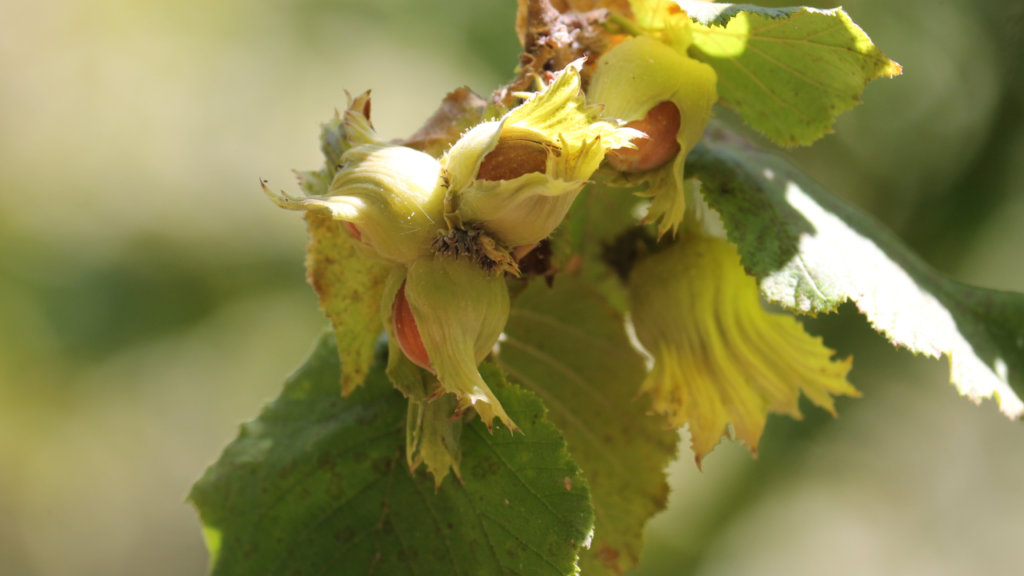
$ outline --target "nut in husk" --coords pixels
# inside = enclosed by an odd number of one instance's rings
[[[685,157],[701,138],[717,98],[716,84],[717,76],[711,67],[688,57],[680,45],[671,45],[649,36],[640,36],[623,41],[601,57],[588,90],[588,101],[604,104],[607,115],[626,121],[631,126],[647,131],[649,140],[637,142],[638,151],[620,151],[608,164],[623,173],[620,183],[631,186],[646,182],[649,190],[643,195],[653,197],[652,205],[644,222],[657,222],[659,237],[671,230],[674,234],[685,213],[684,174]],[[668,38],[687,38],[685,34],[678,32]]]
[[[343,155],[344,166],[337,173],[327,194],[296,199],[284,193],[276,194],[266,191],[273,201],[284,208],[296,210],[328,210],[334,219],[347,222],[346,228],[356,240],[368,248],[367,253],[386,262],[407,264],[419,257],[430,253],[430,245],[444,226],[444,190],[439,162],[427,154],[401,146],[386,144],[363,144],[352,148]]]
[[[369,94],[365,93],[353,100],[345,112],[340,127],[329,134],[335,137],[329,142],[325,140],[325,154],[333,154],[342,150],[336,172],[326,193],[299,198],[283,193],[273,193],[264,185],[264,190],[275,203],[287,210],[326,210],[334,219],[344,222],[344,227],[369,256],[394,264],[407,264],[419,257],[430,253],[430,244],[444,227],[444,183],[440,163],[429,155],[407,147],[386,143],[377,135],[369,121]]]
[[[427,355],[427,362],[442,387],[432,397],[444,392],[453,393],[458,399],[459,412],[473,406],[489,428],[495,416],[512,430],[517,429],[479,373],[478,366],[494,347],[507,321],[509,310],[508,290],[502,275],[487,273],[468,258],[457,259],[439,255],[433,255],[418,259],[409,266],[404,278],[404,286],[394,293],[402,292],[414,319],[420,342]],[[411,342],[412,332],[403,327],[408,342],[399,346],[404,350],[418,345]],[[398,333],[399,326],[395,321],[398,311],[392,313],[390,333]]]
[[[448,192],[449,220],[467,226],[477,224],[505,250],[543,240],[560,224],[573,201],[609,150],[632,146],[629,141],[640,136],[639,132],[621,127],[614,121],[600,120],[601,108],[587,105],[581,90],[580,72],[582,60],[569,65],[547,86],[499,120],[482,123],[466,133],[442,159],[450,187]]]

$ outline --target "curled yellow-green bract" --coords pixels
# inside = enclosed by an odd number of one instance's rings
[[[488,426],[496,416],[511,430],[517,429],[479,373],[478,366],[492,350],[507,322],[510,305],[508,291],[503,275],[487,273],[469,259],[434,255],[418,259],[409,266],[405,279],[405,293],[423,343],[443,392],[453,393],[458,398],[460,411],[473,407]]]
[[[755,454],[770,411],[801,418],[798,402],[801,391],[814,404],[835,415],[833,395],[860,396],[846,380],[852,359],[832,360],[834,352],[823,345],[820,338],[808,335],[798,321],[789,315],[769,313],[762,308],[757,282],[745,273],[735,246],[726,241],[690,232],[683,234],[669,247],[640,259],[629,276],[629,311],[639,343],[654,357],[654,364],[640,390],[651,394],[653,411],[666,414],[674,427],[689,425],[692,446],[698,463],[727,435],[729,423],[737,435]]]
[[[609,150],[632,146],[629,141],[642,136],[638,131],[620,127],[618,121],[602,119],[601,107],[588,106],[581,88],[580,70],[583,64],[581,59],[570,64],[547,86],[499,120],[483,123],[468,131],[441,160],[449,185],[449,204],[464,225],[479,224],[487,234],[508,248],[536,242],[547,237],[561,222],[576,196],[596,170]],[[502,162],[506,164],[496,171],[490,162]]]
[[[629,185],[647,184],[646,196],[654,198],[644,222],[657,222],[659,237],[670,231],[675,233],[685,213],[684,174],[685,158],[701,138],[717,99],[716,74],[710,66],[690,58],[673,46],[650,36],[639,36],[624,41],[605,54],[598,63],[588,90],[589,101],[603,104],[607,115],[629,122],[642,120],[651,109],[663,102],[672,102],[679,111],[680,123],[676,137],[680,150],[674,159],[659,167],[637,174],[624,174],[621,183]]]

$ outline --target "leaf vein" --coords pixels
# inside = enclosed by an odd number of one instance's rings
[[[504,566],[498,554],[490,535],[485,528],[482,519],[486,515],[478,509],[475,503],[463,484],[458,484],[457,486],[464,495],[466,500],[473,509],[475,518],[480,526],[480,530],[483,534],[496,564],[500,566]],[[469,430],[476,430],[475,427],[470,426]],[[486,439],[483,439],[481,434],[481,440],[486,444]]]
[[[560,329],[566,332],[574,335],[581,339],[585,339],[592,343],[607,349],[618,351],[618,348],[603,338],[598,337],[577,327],[568,324],[558,319],[548,315],[541,314],[521,308],[513,308],[510,312],[510,318],[517,317],[523,317],[536,322],[542,322]]]
[[[530,550],[556,571],[556,573],[561,573],[561,569],[545,556],[538,551],[525,540],[513,532],[491,516],[485,513],[481,513],[481,516],[491,521],[499,528],[511,535],[526,546]],[[505,563],[501,563],[502,567],[507,567]]]
[[[417,576],[416,564],[412,560],[412,556],[409,552],[409,550],[401,536],[400,524],[396,523],[394,517],[391,512],[390,505],[391,490],[396,470],[401,467],[400,460],[400,451],[393,461],[388,475],[389,479],[386,495],[384,501],[384,510],[382,516],[382,521],[384,516],[389,517],[394,527],[394,534],[400,545],[408,561],[409,570],[413,573],[413,576]],[[413,477],[411,481],[415,486],[415,478]]]
[[[431,505],[426,495],[424,495],[413,474],[412,483],[417,493],[423,501],[425,506],[428,510],[442,538],[451,560],[455,576],[458,576],[459,572],[458,564],[451,548],[450,543],[442,528],[440,521],[435,511]]]
[[[563,374],[580,389],[596,400],[607,410],[614,412],[616,411],[615,407],[611,406],[604,395],[599,393],[577,372],[562,362],[530,345],[515,338],[506,336],[506,340],[502,344],[512,346],[535,358],[539,361],[547,364]]]
[[[243,540],[248,540],[251,535],[258,527],[259,523],[295,489],[311,475],[319,470],[315,465],[311,465],[307,470],[286,487],[282,488],[278,495],[273,498],[273,500],[252,519],[250,529]],[[395,427],[380,434],[366,439],[361,442],[361,445],[379,440],[394,432],[399,429]],[[354,446],[337,454],[336,456],[343,456],[361,446]]]
[[[542,498],[538,496],[531,486],[521,477],[516,469],[510,465],[501,454],[489,443],[484,439],[483,441],[499,460],[515,475],[516,479],[542,502],[560,521],[565,522],[564,518]],[[472,430],[482,437],[482,434],[474,426]]]
[[[768,53],[752,45],[751,49],[756,50],[762,57],[788,72],[810,84],[844,98],[849,98],[849,95],[837,89],[819,82],[778,60],[769,55]]]
[[[519,380],[544,400],[547,404],[556,409],[574,426],[581,431],[582,435],[595,447],[595,452],[611,464],[614,471],[629,484],[636,486],[633,477],[626,472],[622,464],[609,453],[594,433],[552,396],[531,379],[514,369],[504,365],[499,362],[499,366],[512,377]],[[605,527],[609,532],[613,532],[618,539],[622,539],[622,533],[612,524],[605,523]],[[596,516],[601,517],[603,513],[600,507],[595,505],[594,510]]]

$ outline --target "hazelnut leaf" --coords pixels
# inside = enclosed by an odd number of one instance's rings
[[[461,437],[463,483],[449,475],[436,492],[433,477],[422,467],[410,474],[404,458],[406,401],[391,385],[380,361],[372,368],[364,385],[347,398],[338,397],[335,386],[340,372],[333,335],[326,332],[304,364],[289,377],[280,396],[263,410],[258,418],[241,426],[239,435],[194,486],[189,497],[200,513],[211,554],[211,573],[215,576],[287,573],[297,575],[398,574],[517,574],[574,576],[578,553],[593,528],[593,516],[588,487],[557,429],[545,417],[545,407],[535,394],[506,383],[494,365],[483,368],[489,383],[521,426],[525,434],[489,433],[479,418],[464,425]]]
[[[718,93],[722,103],[736,110],[748,124],[782,146],[806,145],[831,132],[836,116],[860,103],[859,96],[869,80],[902,74],[902,67],[885,56],[872,42],[865,32],[853,22],[842,8],[823,10],[802,7],[786,8],[764,8],[743,4],[710,3],[694,0],[675,0],[696,24],[692,28],[694,56],[712,66],[718,74]]]
[[[688,157],[687,170],[701,179],[705,201],[722,216],[730,240],[738,246],[744,267],[756,278],[766,299],[794,312],[808,314],[833,311],[841,304],[851,299],[874,327],[894,344],[934,358],[946,355],[950,360],[951,380],[961,394],[976,402],[995,396],[1004,415],[1017,420],[1024,412],[1024,294],[972,287],[945,277],[906,247],[895,235],[870,216],[840,200],[780,157],[759,151],[717,126]]]
[[[551,291],[544,283],[535,281],[515,300],[500,348],[498,365],[509,374],[509,379],[535,392],[550,409],[549,418],[559,427],[590,486],[596,518],[593,546],[580,556],[582,574],[619,574],[637,565],[643,542],[643,528],[649,518],[665,507],[668,491],[664,469],[676,453],[678,436],[661,417],[648,415],[648,397],[635,398],[645,375],[644,362],[630,345],[623,327],[623,319],[590,284],[565,273],[557,277]]]
[[[338,354],[344,365],[341,376],[341,392],[346,395],[362,383],[373,360],[374,346],[383,329],[378,308],[390,267],[363,255],[341,223],[325,212],[311,211],[304,213],[310,238],[306,257],[307,279],[318,296],[321,309],[334,328],[338,346]]]

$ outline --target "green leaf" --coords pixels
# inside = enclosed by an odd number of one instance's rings
[[[765,298],[797,313],[831,312],[848,299],[853,301],[876,329],[885,334],[894,344],[931,357],[949,356],[952,381],[961,393],[976,401],[996,395],[1002,412],[1013,419],[1024,414],[1020,396],[1024,396],[1024,295],[972,287],[942,276],[900,242],[898,238],[870,216],[841,201],[783,159],[758,151],[718,127],[688,157],[687,170],[701,178],[705,201],[722,216],[730,240],[738,245],[746,270],[758,279]]]
[[[257,419],[242,426],[238,437],[194,487],[189,497],[199,511],[211,550],[213,575],[381,575],[574,574],[577,552],[592,530],[593,516],[587,484],[566,452],[564,439],[545,417],[545,407],[533,393],[502,383],[501,373],[491,365],[483,368],[491,386],[525,433],[512,436],[506,427],[496,424],[493,436],[477,418],[462,429],[463,485],[450,476],[435,494],[433,479],[422,468],[413,475],[404,464],[406,401],[390,384],[379,361],[372,369],[365,384],[348,398],[338,397],[335,386],[340,373],[332,334],[322,337],[310,357],[288,380],[280,397],[266,407]]]
[[[678,437],[662,418],[648,415],[649,399],[635,398],[646,373],[641,357],[632,349],[626,335],[623,320],[590,285],[568,274],[558,275],[552,290],[537,280],[515,300],[500,348],[499,365],[508,373],[510,379],[536,392],[550,409],[549,418],[562,430],[574,459],[579,463],[590,485],[596,517],[594,542],[590,551],[581,557],[582,574],[618,574],[635,566],[641,553],[643,526],[651,516],[665,507],[668,490],[663,470],[676,453]]]
[[[383,330],[380,314],[380,303],[390,267],[366,256],[340,222],[335,220],[325,211],[307,211],[304,215],[309,236],[306,261],[307,279],[318,296],[321,310],[334,327],[342,367],[341,382],[342,395],[347,395],[364,381],[374,358],[375,343]],[[326,161],[320,171],[296,172],[301,189],[309,196],[322,196],[327,194],[342,156],[350,148],[341,116],[337,112],[331,120],[321,125],[321,150]]]
[[[307,211],[305,215],[310,239],[306,257],[307,279],[318,295],[321,309],[334,328],[337,344],[337,352],[341,362],[341,390],[344,395],[349,394],[364,381],[374,358],[375,344],[383,329],[380,313],[380,303],[390,267],[363,255],[341,223],[322,211]]]
[[[802,7],[770,9],[743,4],[722,4],[691,0],[676,0],[698,26],[693,26],[694,56],[712,66],[718,74],[718,91],[721,102],[737,111],[749,125],[763,133],[776,143],[785,146],[806,145],[831,132],[835,118],[860,102],[859,96],[869,80],[902,74],[901,66],[887,58],[841,8],[822,10]]]

